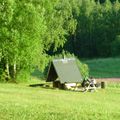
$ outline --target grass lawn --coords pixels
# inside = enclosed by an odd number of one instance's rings
[[[108,78],[106,77],[111,78],[116,77],[120,77],[120,58],[108,58],[104,59],[96,59],[83,61],[87,64],[88,64],[88,65],[90,69],[90,75],[95,77],[98,78]]]
[[[119,120],[120,118],[120,86],[116,87],[112,86],[104,90],[102,89],[97,92],[88,92],[84,93],[80,92],[67,91],[54,89],[47,89],[38,87],[34,88],[29,87],[25,85],[13,84],[0,84],[0,120]]]

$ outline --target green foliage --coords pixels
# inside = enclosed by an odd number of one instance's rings
[[[67,40],[66,37],[69,36],[70,33],[74,33],[74,32],[76,28],[76,24],[77,24],[75,19],[73,18],[72,9],[72,5],[70,1],[68,0],[64,1],[58,0],[51,0],[51,2],[48,2],[48,0],[44,0],[43,3],[45,10],[45,16],[46,30],[44,38],[44,44],[45,48],[43,48],[47,51],[51,50],[53,52],[57,51],[57,49],[64,46],[64,44],[66,41]]]
[[[81,73],[81,74],[83,78],[84,79],[89,77],[89,69],[87,64],[83,63],[78,59],[77,60],[77,64]]]
[[[32,77],[39,79],[44,79],[45,75],[44,77],[45,70],[44,73],[37,68],[35,68],[35,69],[31,74]]]
[[[0,70],[0,82],[6,82],[5,79],[6,75],[4,71],[1,69]]]
[[[18,73],[24,69],[25,70],[33,71],[33,69],[37,66],[42,73],[48,65],[49,60],[53,57],[49,55],[57,56],[54,54],[62,54],[62,48],[80,58],[83,57],[98,57],[103,56],[107,57],[113,55],[119,55],[119,40],[115,38],[120,34],[120,2],[117,0],[113,3],[110,2],[110,0],[107,0],[101,4],[94,0],[20,0],[0,0],[0,68],[2,71],[0,74],[7,82],[8,79],[15,80],[17,77]],[[88,68],[84,65],[82,67],[86,69],[83,76],[87,76],[86,72]],[[7,75],[1,75],[5,73]]]
[[[18,72],[20,73],[17,73],[16,82],[18,83],[22,83],[29,82],[31,79],[30,73],[32,73],[30,71],[23,69]]]
[[[73,17],[77,20],[77,27],[75,33],[72,35],[71,36],[67,42],[65,49],[75,54],[76,56],[81,57],[105,57],[112,56],[112,52],[111,43],[115,43],[113,42],[116,41],[116,36],[120,34],[120,4],[118,0],[113,3],[110,2],[110,0],[106,0],[104,4],[100,4],[99,2],[95,2],[94,0],[82,0],[82,2],[78,4],[79,12],[80,13]]]
[[[112,52],[113,56],[120,56],[120,35],[118,36],[117,36],[115,41],[113,41],[111,48],[112,46]]]
[[[20,71],[24,69],[25,70],[29,70],[31,71],[34,67],[38,66],[41,71],[43,71],[46,66],[47,65],[49,60],[46,53],[50,51],[57,51],[58,47],[63,47],[66,40],[69,35],[74,33],[77,25],[76,21],[73,17],[72,10],[72,5],[70,1],[68,0],[64,1],[58,0],[51,0],[51,2],[48,1],[50,0],[40,0],[42,1],[34,0],[35,1],[28,0],[30,1],[24,0],[21,1],[17,0],[3,0],[1,1],[0,2],[0,25],[1,23],[0,30],[0,62],[2,65],[2,69],[7,72],[7,76],[15,80],[15,79]]]
[[[8,78],[9,76],[13,79],[15,78],[17,74],[16,73],[21,70],[24,69],[32,69],[32,67],[38,65],[42,65],[40,61],[41,61],[44,55],[42,55],[43,51],[42,38],[44,27],[45,29],[43,22],[43,16],[41,16],[43,13],[42,8],[37,9],[31,1],[27,2],[26,0],[21,2],[17,0],[3,0],[0,4],[1,8],[0,6],[1,11],[0,14],[1,25],[0,29],[1,33],[0,38],[0,49],[2,57],[1,58],[1,64],[3,64],[3,68],[2,69],[7,72]],[[40,14],[38,10],[42,10]]]

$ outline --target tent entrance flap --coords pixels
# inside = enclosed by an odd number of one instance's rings
[[[55,81],[56,80],[58,76],[54,66],[52,62],[49,68],[49,71],[47,77],[47,82]]]

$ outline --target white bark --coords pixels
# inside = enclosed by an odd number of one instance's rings
[[[13,77],[15,80],[16,74],[16,63],[15,61],[13,68]]]
[[[10,74],[9,69],[9,63],[7,61],[6,66],[6,70],[7,76],[9,79]]]

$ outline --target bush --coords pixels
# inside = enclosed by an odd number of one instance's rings
[[[26,70],[20,70],[18,74],[17,72],[17,76],[16,81],[18,83],[22,83],[30,81],[31,77],[30,75],[30,71]]]
[[[6,75],[4,71],[0,68],[0,82],[6,82],[5,77]]]
[[[84,79],[88,78],[89,76],[89,70],[88,65],[83,63],[78,59],[77,60],[77,64],[83,78]]]
[[[1,67],[0,69],[0,83],[5,83],[11,81],[11,79],[9,75],[8,77],[6,70],[4,71]]]

